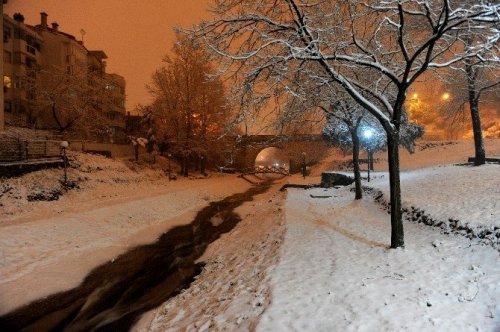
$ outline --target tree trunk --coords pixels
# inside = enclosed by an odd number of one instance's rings
[[[59,133],[62,133],[65,129],[63,125],[61,123],[57,115],[57,112],[55,103],[52,103],[52,114],[53,118],[57,124]]]
[[[200,167],[200,171],[202,175],[205,175],[206,171],[206,161],[204,156],[201,156]]]
[[[183,155],[182,166],[183,172],[182,172],[184,177],[188,177],[189,176],[188,167],[189,162],[188,155],[186,154]]]
[[[390,187],[391,226],[391,248],[404,247],[404,236],[402,216],[400,177],[399,168],[399,130],[394,133],[387,133],[388,152]]]
[[[361,178],[360,174],[359,155],[360,145],[359,138],[355,129],[350,131],[353,144],[353,152],[352,158],[354,170],[355,188],[355,200],[363,199],[362,198]]]
[[[475,96],[474,91],[469,90],[469,101],[472,123],[474,140],[475,150],[475,154],[474,165],[477,166],[485,164],[486,155],[485,154],[484,143],[482,135],[481,123],[480,119],[479,108],[479,104],[478,100]]]
[[[475,152],[475,156],[474,165],[477,166],[485,164],[486,158],[482,133],[480,118],[478,100],[475,98],[471,99],[473,100],[469,99],[470,107],[472,122],[474,138]]]
[[[468,86],[468,91],[469,103],[471,115],[474,139],[475,151],[475,156],[474,165],[477,166],[485,164],[485,159],[486,159],[483,139],[480,119],[479,108],[479,104],[478,93],[476,87],[476,81],[478,73],[478,68],[475,68],[470,57],[465,62],[465,68],[467,76]],[[471,43],[470,39],[467,43]]]

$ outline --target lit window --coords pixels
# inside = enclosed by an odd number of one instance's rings
[[[10,89],[12,86],[12,81],[10,77],[8,76],[4,76],[4,90],[6,89]]]

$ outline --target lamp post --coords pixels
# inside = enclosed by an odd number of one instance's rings
[[[61,151],[62,151],[64,168],[64,184],[66,187],[67,183],[67,163],[66,150],[69,146],[69,143],[66,141],[62,141],[60,145]]]
[[[172,154],[170,153],[168,153],[168,173],[169,183],[171,180],[171,160]]]
[[[304,180],[306,176],[306,153],[304,152],[302,152],[302,173]]]
[[[370,178],[371,160],[371,152],[369,146],[370,146],[369,142],[372,138],[373,137],[373,133],[372,129],[369,128],[364,130],[363,135],[367,143],[366,145],[367,153],[368,174],[368,182],[370,182]]]

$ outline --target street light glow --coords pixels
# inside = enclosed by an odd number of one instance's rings
[[[365,129],[363,133],[363,136],[368,139],[370,139],[373,135],[373,131],[370,129]]]
[[[444,93],[442,97],[443,101],[444,99],[445,101],[450,99],[450,94],[448,93]]]

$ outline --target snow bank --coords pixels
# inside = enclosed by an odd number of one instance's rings
[[[478,167],[466,166],[447,166],[435,167],[401,173],[401,183],[403,206],[409,220],[440,227],[447,231],[455,231],[472,238],[481,238],[495,247],[499,247],[500,235],[500,176],[500,165],[491,164]],[[377,173],[377,178],[372,182],[364,184],[380,191],[383,197],[374,193],[382,203],[387,206],[389,198],[388,175]]]
[[[50,201],[59,200],[68,203],[78,195],[83,201],[91,197],[106,196],[106,193],[121,188],[128,190],[134,185],[141,183],[148,183],[154,188],[161,188],[166,184],[164,172],[157,166],[153,167],[107,158],[97,155],[68,151],[68,156],[70,163],[68,170],[68,180],[71,188],[69,192],[62,184],[63,176],[63,169],[47,169],[37,171],[13,178],[0,178],[0,224],[5,221],[18,218],[27,213],[41,209],[53,209],[54,203]]]

